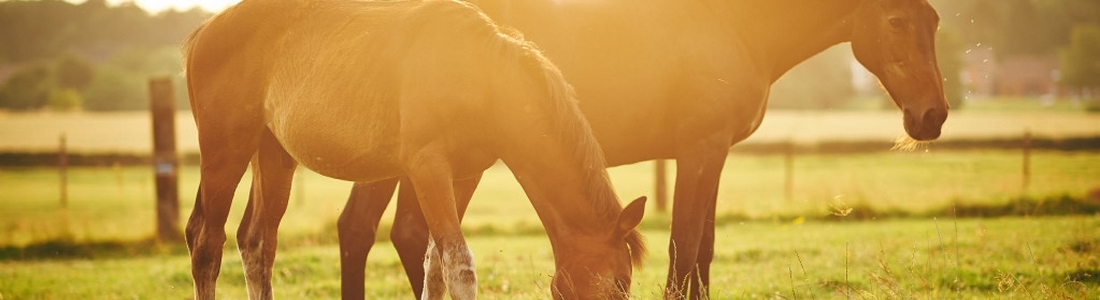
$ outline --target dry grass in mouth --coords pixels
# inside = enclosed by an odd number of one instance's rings
[[[927,141],[919,141],[912,138],[907,135],[903,134],[894,139],[894,146],[889,150],[894,151],[912,152],[920,150],[926,150],[931,143]]]

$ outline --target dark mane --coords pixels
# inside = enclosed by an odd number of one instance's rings
[[[537,46],[517,35],[501,34],[506,40],[508,45],[524,71],[533,78],[541,81],[550,96],[545,108],[551,113],[550,117],[559,139],[563,144],[573,146],[572,161],[578,167],[583,169],[586,182],[586,192],[594,197],[593,207],[600,215],[614,218],[621,209],[606,172],[606,161],[586,119],[577,116],[584,116],[577,104],[574,90],[557,68],[546,58],[541,53]]]
[[[583,169],[586,182],[586,193],[594,196],[589,203],[597,214],[607,220],[615,221],[622,209],[606,170],[606,162],[602,151],[586,119],[578,106],[574,89],[565,79],[558,68],[544,56],[535,44],[524,39],[517,31],[506,29],[502,30],[498,28],[509,49],[518,60],[526,72],[542,82],[551,96],[548,106],[554,127],[559,129],[557,132],[559,140],[565,145],[573,145],[573,163]],[[641,266],[647,252],[644,240],[635,228],[626,235],[625,240],[630,250],[633,266]]]

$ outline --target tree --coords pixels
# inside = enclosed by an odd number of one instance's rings
[[[57,83],[60,88],[80,91],[86,89],[90,84],[94,75],[94,69],[92,65],[86,61],[72,55],[62,58],[58,63],[56,69]]]
[[[46,106],[51,110],[58,111],[71,111],[78,110],[81,108],[83,100],[78,92],[72,89],[55,89],[50,92]]]
[[[962,107],[964,103],[964,87],[962,82],[961,73],[965,67],[965,63],[962,58],[965,50],[965,46],[959,34],[950,29],[941,28],[936,35],[936,50],[937,59],[943,79],[944,89],[945,95],[949,104],[952,109],[958,109]]]
[[[5,108],[20,111],[39,109],[46,105],[50,93],[54,86],[51,76],[49,68],[43,65],[35,65],[21,70],[16,73],[0,88],[0,108]]]
[[[1040,14],[1031,0],[1009,0],[1007,4],[1009,8],[1009,15],[1003,31],[1001,31],[1003,38],[999,53],[1004,55],[1003,57],[1026,55],[1038,55],[1043,53],[1044,49],[1044,32],[1042,31]]]
[[[1092,91],[1091,96],[1095,98],[1100,90],[1100,25],[1083,25],[1074,28],[1069,46],[1063,49],[1061,53],[1061,83],[1066,86],[1084,91]]]
[[[853,59],[847,46],[837,46],[826,50],[798,65],[782,77],[773,85],[768,103],[770,108],[796,109],[826,109],[841,108],[856,95],[852,79],[851,64]]]
[[[147,88],[144,81],[146,77],[137,75],[111,66],[105,66],[99,70],[84,96],[84,108],[93,111],[139,110],[148,108],[148,102]]]

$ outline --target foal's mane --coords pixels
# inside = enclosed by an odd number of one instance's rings
[[[590,197],[589,204],[599,217],[614,223],[622,210],[607,173],[605,157],[588,123],[578,106],[574,89],[565,79],[561,72],[549,59],[545,57],[534,43],[526,40],[517,30],[504,27],[497,27],[497,46],[505,56],[513,58],[531,78],[541,81],[549,95],[550,101],[542,103],[546,111],[550,112],[550,118],[553,127],[558,129],[556,132],[558,140],[565,145],[573,146],[572,163],[583,170],[586,184],[585,191]],[[624,238],[628,245],[634,266],[641,266],[647,251],[642,235],[635,229],[631,229]],[[482,13],[487,22],[493,23]]]

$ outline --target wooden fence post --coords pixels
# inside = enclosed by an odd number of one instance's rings
[[[60,203],[63,208],[68,208],[68,196],[67,171],[68,165],[67,142],[66,134],[62,133],[59,137],[59,147],[58,151],[59,155],[58,160],[60,184]]]
[[[1027,197],[1029,193],[1030,180],[1031,174],[1031,159],[1032,137],[1030,130],[1025,130],[1023,138],[1023,153],[1022,176],[1022,196]]]
[[[162,241],[178,241],[183,240],[178,227],[179,215],[178,192],[178,158],[176,150],[175,123],[175,102],[172,81],[170,77],[151,78],[149,84],[151,104],[153,143],[153,157],[152,161],[156,177],[155,182],[157,198],[156,208],[157,222],[157,238]]]
[[[667,175],[666,177],[667,170],[666,165],[667,161],[664,159],[657,159],[655,162],[655,192],[656,210],[659,212],[667,212]]]
[[[787,141],[784,148],[784,198],[787,203],[793,202],[794,192],[794,170],[793,166],[794,160],[794,145],[792,141]]]

